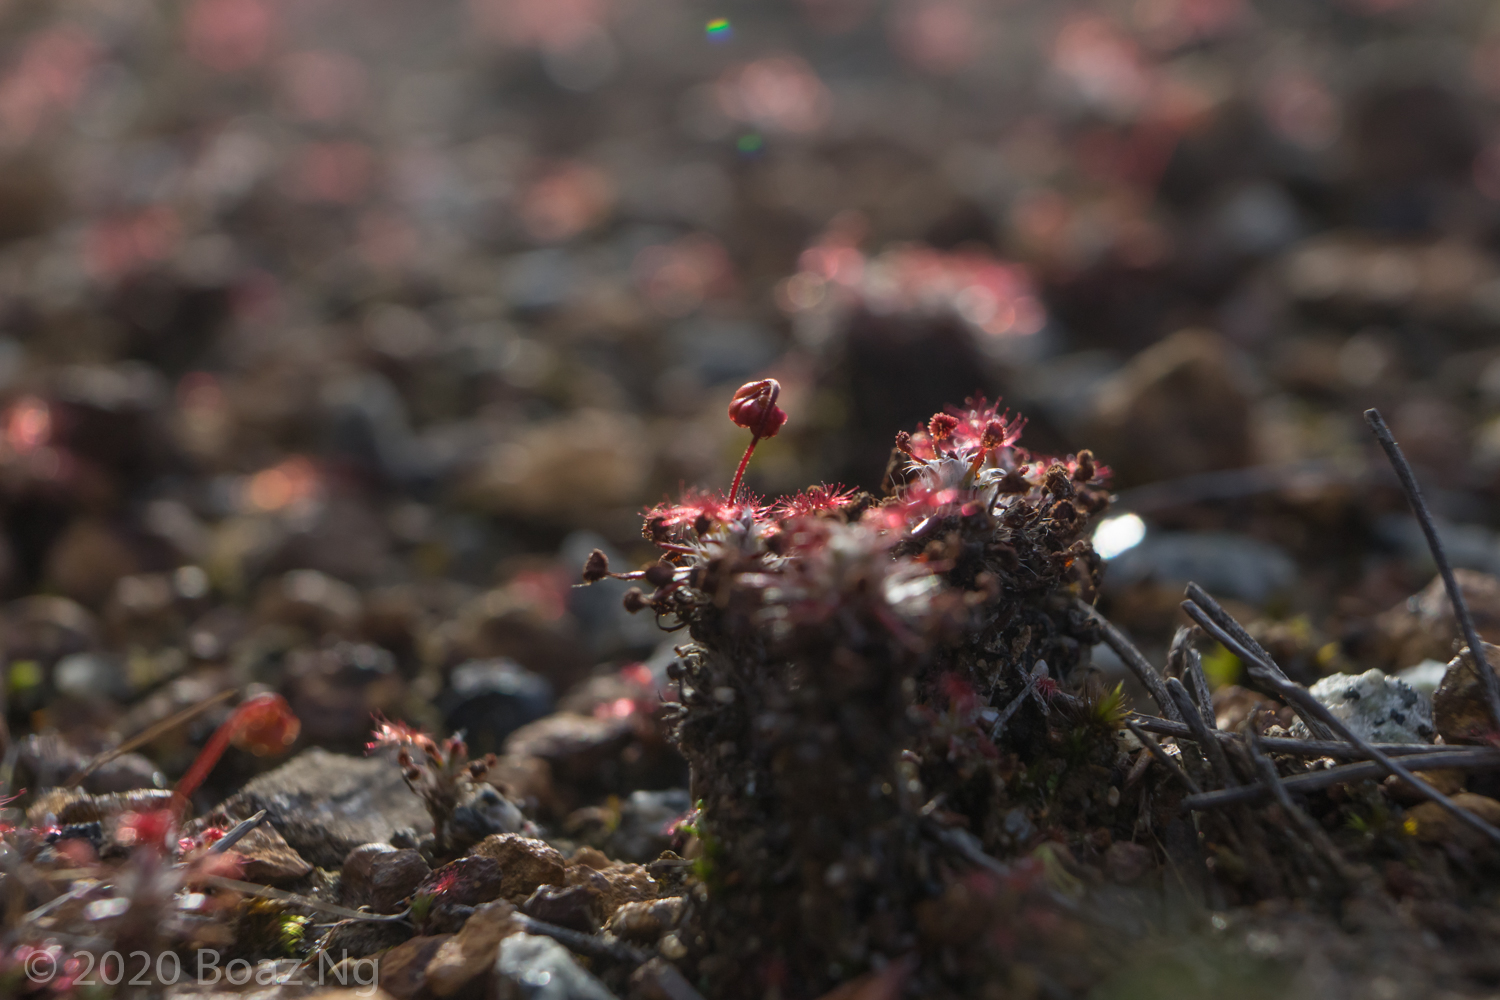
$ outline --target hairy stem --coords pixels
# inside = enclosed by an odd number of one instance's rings
[[[756,433],[752,438],[739,464],[733,480],[728,502],[732,505],[735,501],[748,463],[761,436]]]

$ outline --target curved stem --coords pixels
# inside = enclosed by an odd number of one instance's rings
[[[746,468],[759,440],[760,436],[756,434],[752,438],[740,462],[734,477],[728,501],[731,505],[735,502]]]
[[[191,795],[202,783],[227,749],[237,725],[237,720],[233,716],[217,729],[194,761],[189,770],[180,780],[173,794],[173,805],[178,817],[185,813]]]

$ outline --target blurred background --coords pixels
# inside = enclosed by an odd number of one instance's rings
[[[741,381],[778,377],[789,424],[759,450],[746,482],[768,497],[822,480],[878,490],[893,434],[976,392],[999,397],[1030,420],[1023,442],[1045,453],[1091,448],[1115,470],[1121,499],[1101,531],[1108,612],[1158,649],[1172,633],[1182,580],[1197,578],[1249,620],[1300,680],[1338,669],[1399,669],[1451,655],[1442,607],[1404,603],[1432,577],[1424,545],[1359,414],[1379,405],[1416,465],[1462,567],[1500,570],[1500,4],[1466,0],[425,0],[2,0],[0,7],[0,564],[8,717],[13,730],[61,734],[47,753],[80,755],[229,686],[257,684],[288,694],[310,742],[357,751],[374,710],[472,734],[485,750],[562,704],[579,746],[628,746],[613,791],[680,783],[643,716],[674,639],[619,608],[620,587],[572,588],[587,551],[602,546],[626,569],[647,558],[638,513],[684,484],[725,488],[747,437],[723,413]],[[1481,629],[1500,632],[1500,582],[1473,576]],[[176,746],[158,741],[152,757],[172,772],[216,718],[211,712]],[[518,755],[573,752],[533,738]]]

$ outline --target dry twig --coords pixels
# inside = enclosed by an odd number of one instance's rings
[[[1241,658],[1246,664],[1250,680],[1258,684],[1267,693],[1279,697],[1277,684],[1292,682],[1262,646],[1198,584],[1190,582],[1186,589],[1189,602],[1195,604],[1215,627],[1211,628],[1190,611],[1188,615],[1218,639],[1219,633],[1227,633],[1245,653]],[[1315,714],[1310,716],[1293,703],[1293,709],[1316,738],[1334,741],[1336,733]]]
[[[1389,773],[1384,766],[1372,761],[1363,761],[1283,778],[1281,784],[1287,791],[1302,794],[1349,782],[1380,778]],[[1424,755],[1415,763],[1422,768],[1479,771],[1500,769],[1500,749],[1479,748],[1465,749],[1439,748],[1438,752]],[[1184,799],[1184,805],[1193,810],[1202,811],[1244,802],[1254,802],[1266,798],[1266,789],[1260,786],[1243,787],[1207,792]],[[1270,750],[1270,739],[1263,738],[1259,740],[1263,750]]]
[[[590,958],[603,959],[636,966],[645,964],[653,955],[623,942],[562,927],[530,917],[517,912],[513,917],[527,933],[549,937],[575,952]]]
[[[1364,415],[1395,471],[1408,501],[1420,525],[1447,592],[1463,637],[1474,659],[1492,719],[1500,730],[1500,682],[1486,661],[1481,641],[1430,512],[1426,504],[1409,463],[1378,410],[1371,407]]]
[[[1226,787],[1237,787],[1240,783],[1229,764],[1228,759],[1219,741],[1213,737],[1211,729],[1205,722],[1201,713],[1194,704],[1186,688],[1178,678],[1173,677],[1165,681],[1169,694],[1175,700],[1191,731],[1193,740],[1218,774],[1221,781]]]
[[[409,909],[397,914],[379,914],[362,912],[271,887],[215,875],[199,875],[194,877],[194,882],[236,892],[300,906],[338,916],[345,920],[355,920],[377,922],[395,922],[405,920],[409,914]]]
[[[1100,628],[1104,640],[1134,674],[1155,700],[1166,717],[1175,721],[1182,721],[1180,715],[1158,673],[1128,638],[1091,605],[1078,598],[1077,604]]]
[[[1341,741],[1314,740],[1261,736],[1260,742],[1268,751],[1278,754],[1313,758],[1328,757],[1353,760],[1366,759],[1367,755],[1360,747]],[[1463,752],[1473,754],[1485,752],[1481,747],[1462,748],[1427,744],[1403,743],[1377,743],[1371,745],[1392,757],[1423,757],[1434,754]],[[1129,718],[1146,731],[1165,736],[1192,738],[1192,731],[1186,724],[1134,713]],[[1239,743],[1243,739],[1238,733],[1215,729],[1212,734],[1220,743]]]
[[[1189,585],[1190,594],[1195,589],[1212,606],[1213,614],[1194,600],[1183,601],[1183,610],[1214,637],[1244,661],[1251,676],[1272,690],[1310,722],[1315,718],[1342,738],[1364,750],[1367,756],[1381,765],[1387,773],[1397,775],[1475,830],[1500,844],[1500,830],[1465,808],[1359,736],[1303,687],[1292,682],[1266,657],[1258,655],[1217,623],[1217,617],[1232,620],[1216,602],[1199,588]]]
[[[268,810],[263,809],[235,825],[221,838],[209,847],[207,853],[212,854],[225,852],[260,825],[268,817]]]

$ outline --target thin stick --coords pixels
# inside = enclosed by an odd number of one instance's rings
[[[1174,721],[1182,721],[1180,715],[1157,672],[1123,632],[1111,623],[1091,605],[1080,599],[1076,599],[1076,603],[1100,628],[1105,642],[1121,659],[1147,690],[1166,716]]]
[[[1279,678],[1266,668],[1266,664],[1220,628],[1192,601],[1184,602],[1184,609],[1219,641],[1247,663],[1247,669],[1262,682],[1271,685],[1276,692],[1305,718],[1310,716],[1318,719],[1347,741],[1361,747],[1371,759],[1382,765],[1387,773],[1397,775],[1468,825],[1500,844],[1500,830],[1458,803],[1354,733],[1347,725],[1305,689],[1287,679]]]
[[[1247,664],[1258,663],[1266,674],[1279,681],[1290,683],[1290,679],[1275,662],[1269,653],[1215,600],[1196,583],[1190,582],[1186,589],[1186,597],[1212,620],[1222,632],[1226,632],[1236,640],[1240,646],[1249,652],[1249,657],[1241,657]],[[1316,718],[1309,718],[1299,711],[1297,713],[1312,734],[1319,739],[1333,740],[1336,733]],[[1257,679],[1257,673],[1253,670],[1249,672],[1252,680]]]
[[[262,809],[247,819],[240,822],[232,828],[221,838],[209,847],[206,853],[213,854],[226,852],[235,844],[259,826],[268,817],[268,810]]]
[[[599,958],[639,966],[651,959],[651,954],[622,942],[607,940],[598,936],[544,922],[517,912],[513,916],[527,933],[549,937],[573,951],[591,958]]]
[[[215,875],[197,875],[192,877],[193,882],[264,898],[301,906],[335,915],[347,920],[355,920],[381,922],[392,922],[404,920],[409,914],[409,910],[392,915],[365,913],[297,894],[257,884]]]
[[[1179,627],[1175,633],[1169,649],[1167,674],[1183,680],[1210,729],[1216,729],[1216,720],[1212,704],[1212,699],[1202,667],[1201,659],[1190,643],[1202,631],[1192,627]]]
[[[1182,682],[1177,678],[1167,678],[1166,685],[1169,693],[1174,699],[1193,733],[1193,739],[1219,776],[1223,784],[1228,787],[1238,787],[1240,782],[1230,766],[1222,745],[1213,737],[1212,733]]]
[[[1324,741],[1262,736],[1259,741],[1267,750],[1276,754],[1309,757],[1329,757],[1358,760],[1366,758],[1364,750],[1342,741]],[[1424,758],[1429,755],[1458,753],[1479,754],[1487,748],[1475,747],[1463,748],[1428,744],[1408,743],[1377,743],[1372,745],[1389,756]],[[1146,731],[1166,736],[1192,738],[1192,730],[1185,724],[1134,713],[1129,718]],[[1239,744],[1243,740],[1239,734],[1215,729],[1212,734],[1221,743]]]
[[[1447,592],[1463,637],[1473,655],[1492,720],[1500,730],[1500,682],[1486,661],[1483,646],[1432,517],[1416,481],[1413,471],[1379,411],[1371,407],[1364,415],[1395,471],[1408,501],[1421,527]]]
[[[233,697],[239,689],[231,688],[209,697],[151,726],[112,749],[95,756],[70,778],[64,787],[76,787],[83,779],[103,765],[150,742],[159,736],[191,720],[211,708]]]
[[[1155,739],[1134,723],[1127,720],[1124,724],[1151,753],[1153,757],[1165,767],[1195,796],[1203,794],[1199,787],[1165,751]]]
[[[1387,772],[1383,766],[1373,761],[1362,761],[1283,778],[1281,784],[1287,791],[1304,794],[1322,790],[1335,785],[1383,777]],[[1466,771],[1482,771],[1500,769],[1500,750],[1486,748],[1468,751],[1448,750],[1426,755],[1413,762],[1423,769],[1446,769]],[[1184,799],[1184,805],[1191,809],[1202,811],[1240,803],[1261,801],[1267,794],[1262,786],[1244,786],[1239,788],[1207,792]],[[1260,742],[1265,750],[1270,750],[1270,739],[1262,738]]]

